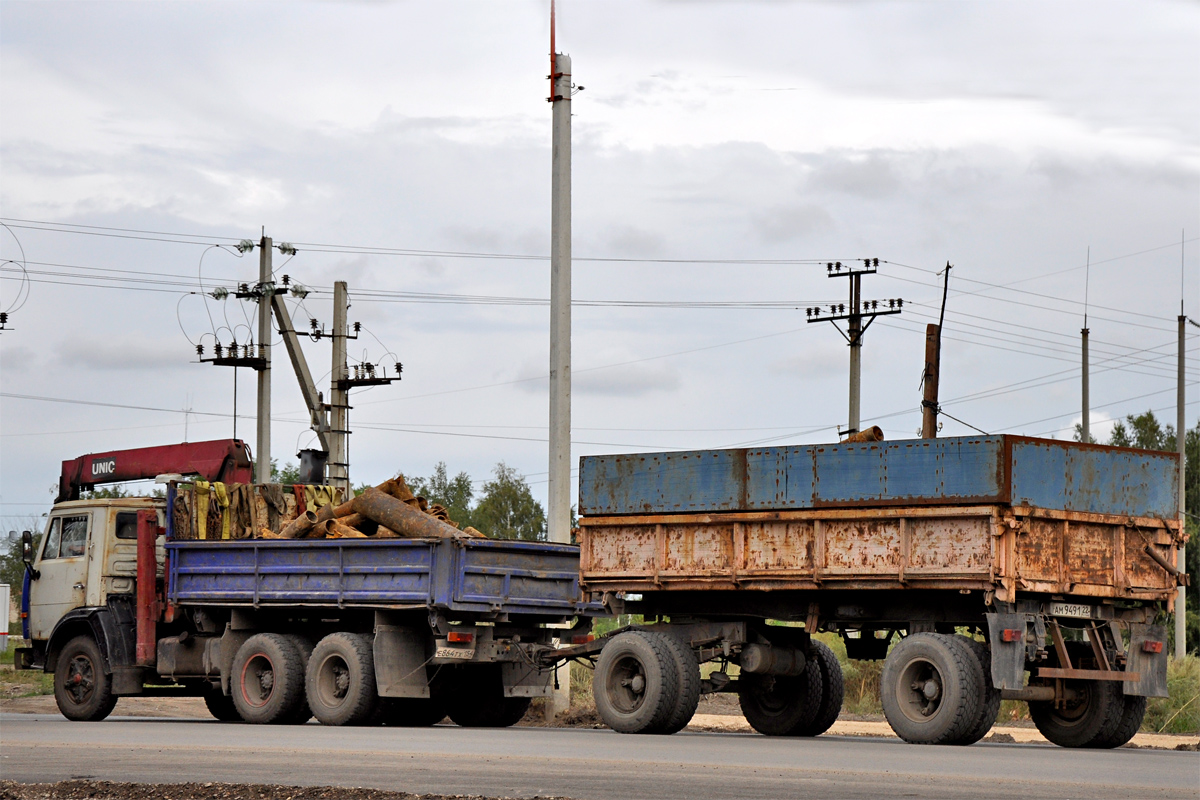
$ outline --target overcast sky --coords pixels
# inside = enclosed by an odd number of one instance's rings
[[[805,261],[880,258],[879,274],[863,280],[866,298],[904,298],[904,314],[877,320],[864,339],[863,416],[894,440],[917,434],[925,324],[937,320],[941,268],[952,263],[940,391],[946,413],[982,430],[1068,438],[1080,417],[1079,350],[1086,287],[1092,345],[1092,423],[1103,440],[1110,420],[1151,409],[1174,421],[1175,341],[1181,291],[1188,314],[1200,316],[1200,4],[1180,2],[562,2],[557,39],[583,89],[574,97],[574,454],[834,441],[846,418],[848,347],[829,323],[805,324],[806,305],[845,301],[846,282]],[[0,218],[0,257],[25,265],[30,284],[10,262],[0,275],[0,310],[12,310],[0,340],[2,392],[86,403],[0,397],[0,512],[8,529],[48,508],[60,461],[93,451],[232,436],[233,370],[195,363],[194,342],[245,342],[254,308],[202,292],[257,279],[257,257],[208,246],[266,234],[299,250],[278,272],[315,289],[292,313],[330,324],[332,281],[347,280],[364,331],[351,356],[378,363],[391,350],[405,366],[403,382],[353,395],[352,480],[376,482],[397,471],[426,476],[440,460],[482,482],[499,460],[521,470],[544,500],[546,468],[551,116],[547,98],[548,2],[170,3],[27,3],[0,1]],[[273,455],[285,461],[314,441],[281,347],[274,376]],[[237,434],[253,443],[253,374],[240,369]],[[327,341],[305,345],[314,376],[327,385],[330,357]],[[1200,380],[1200,336],[1192,337],[1189,381]],[[1200,387],[1190,388],[1188,420],[1200,420]],[[465,302],[461,296],[525,298],[525,302]],[[947,418],[942,436],[973,432]],[[438,304],[421,294],[458,295]]]

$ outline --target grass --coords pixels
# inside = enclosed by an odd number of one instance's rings
[[[1200,733],[1200,657],[1189,655],[1182,659],[1170,659],[1168,663],[1167,679],[1169,698],[1150,698],[1142,731],[1191,734]]]

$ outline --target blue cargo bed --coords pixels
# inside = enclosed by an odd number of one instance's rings
[[[534,542],[479,539],[414,540],[394,539],[378,541],[346,540],[274,540],[168,541],[168,599],[174,604],[269,605],[412,608],[423,607],[467,614],[494,615],[498,613],[565,617],[601,611],[599,605],[583,603],[579,581],[579,550],[577,546]]]
[[[817,509],[858,507],[999,504],[1114,515],[1172,518],[1178,514],[1178,455],[1172,454],[1005,435],[845,444],[595,456],[581,458],[579,486],[579,514],[590,516]]]

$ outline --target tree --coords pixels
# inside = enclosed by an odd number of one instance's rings
[[[463,528],[474,525],[472,505],[474,497],[473,483],[467,472],[460,472],[451,479],[445,462],[438,462],[433,475],[427,478],[414,477],[407,482],[415,495],[425,497],[430,504],[437,504],[445,507],[449,516]]]
[[[474,510],[474,522],[476,527],[491,538],[519,539],[530,541],[545,541],[547,536],[544,508],[533,498],[525,478],[514,469],[501,462],[493,470],[494,478],[484,484],[482,498]]]

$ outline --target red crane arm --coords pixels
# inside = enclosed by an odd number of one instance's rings
[[[242,440],[231,439],[187,443],[121,450],[85,455],[72,460],[63,461],[57,502],[79,499],[81,490],[91,488],[98,484],[153,478],[162,474],[175,473],[198,476],[205,480],[232,483],[248,483],[252,481],[250,450]]]

